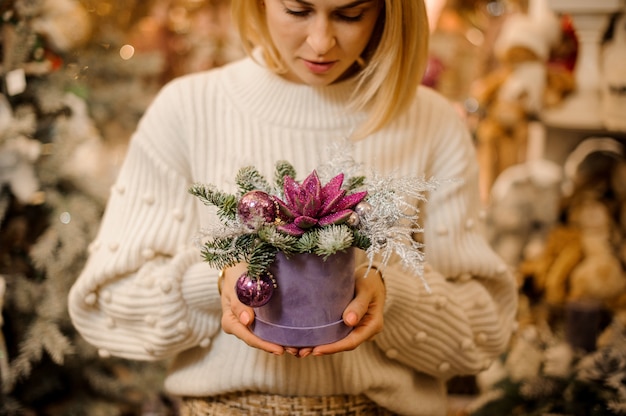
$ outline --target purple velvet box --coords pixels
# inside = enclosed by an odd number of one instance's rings
[[[344,324],[342,317],[345,308],[354,296],[354,248],[330,256],[326,258],[312,254],[298,254],[287,256],[280,251],[269,270],[275,278],[278,286],[268,303],[255,309],[256,316],[252,328],[253,332],[262,339],[284,346],[297,347],[315,346],[335,342],[345,337],[353,329]]]

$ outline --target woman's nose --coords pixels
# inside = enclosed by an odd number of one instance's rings
[[[321,57],[329,52],[336,44],[336,38],[332,26],[328,20],[324,18],[318,18],[313,21],[310,27],[310,30],[307,38],[307,42],[316,55]]]

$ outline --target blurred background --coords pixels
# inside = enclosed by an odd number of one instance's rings
[[[626,11],[623,0],[426,0],[431,28],[430,60],[423,84],[440,92],[452,101],[474,137],[481,171],[481,197],[485,205],[484,228],[495,248],[515,271],[520,290],[519,325],[508,351],[483,374],[450,380],[450,415],[626,415],[626,165],[623,154],[626,135]],[[74,331],[67,315],[66,296],[82,267],[134,127],[158,90],[171,78],[220,66],[244,56],[230,22],[229,0],[0,0],[0,411],[0,415],[177,415],[177,401],[161,389],[166,363],[141,363],[101,356]]]

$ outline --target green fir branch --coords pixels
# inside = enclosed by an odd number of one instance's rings
[[[205,205],[210,206],[214,206],[218,208],[218,216],[223,219],[232,220],[236,219],[237,209],[237,204],[238,200],[236,196],[217,190],[215,186],[196,183],[191,186],[188,191],[195,196]]]
[[[260,243],[256,244],[247,260],[248,262],[248,273],[250,277],[258,277],[269,269],[270,265],[274,262],[277,253],[277,249],[270,244],[261,241]]]
[[[318,234],[317,230],[316,230],[305,233],[297,240],[297,242],[294,247],[294,252],[301,253],[313,253],[318,244]]]
[[[333,225],[321,228],[317,231],[318,239],[318,243],[314,253],[325,258],[333,254],[351,247],[354,239],[352,230],[346,224],[341,224],[339,225]]]
[[[235,181],[240,191],[241,196],[242,195],[253,190],[259,190],[267,192],[270,192],[270,186],[267,180],[256,168],[251,166],[247,166],[240,169],[236,176]]]
[[[364,176],[355,176],[348,178],[348,179],[345,185],[347,190],[350,191],[363,187],[365,183],[366,177]]]
[[[287,161],[283,160],[276,163],[275,172],[275,184],[279,190],[283,191],[284,187],[284,177],[288,176],[294,179],[296,178],[296,171],[293,165]]]
[[[261,227],[258,231],[258,237],[263,241],[271,245],[280,251],[288,252],[294,252],[294,248],[297,242],[298,242],[298,238],[281,232],[277,230],[275,226],[267,226]]]
[[[237,258],[237,254],[233,251],[234,243],[233,245],[234,238],[215,238],[204,243],[202,250],[202,254],[205,262],[206,262],[213,267],[220,269],[228,265],[232,260]]]
[[[232,266],[245,260],[251,250],[253,239],[249,234],[233,237],[216,238],[205,242],[202,252],[204,260],[213,267],[219,269]]]
[[[353,230],[353,236],[354,240],[353,244],[355,247],[365,251],[366,250],[371,246],[371,241],[369,237],[362,233],[357,230]]]

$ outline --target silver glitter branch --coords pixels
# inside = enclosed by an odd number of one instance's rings
[[[426,203],[428,192],[434,191],[440,184],[438,180],[421,177],[402,177],[395,175],[384,176],[374,171],[369,171],[363,188],[369,193],[366,199],[368,206],[364,213],[359,213],[359,231],[370,239],[371,244],[366,253],[371,267],[376,256],[384,268],[394,254],[399,257],[401,266],[420,277],[427,291],[432,292],[423,276],[424,246],[415,239],[416,234],[422,233],[423,229],[419,223],[420,217],[419,203]],[[342,171],[347,178],[363,173],[363,166],[352,159],[354,144],[347,140],[343,140],[328,148],[327,162],[318,168],[318,173],[325,181]]]
[[[327,162],[319,166],[316,170],[322,183],[326,183],[333,177],[339,173],[343,173],[347,179],[348,178],[358,176],[359,172],[362,172],[362,164],[357,164],[353,157],[353,145],[348,140],[344,140],[329,146],[326,157],[323,159],[328,161]]]

